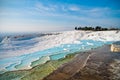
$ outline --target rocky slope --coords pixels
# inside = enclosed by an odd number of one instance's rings
[[[87,52],[81,53],[77,55],[76,56],[73,60],[63,65],[56,70],[52,73],[43,79],[46,80],[120,80],[120,53],[118,52],[119,53],[114,53],[109,51],[110,46],[102,46],[104,47],[100,48]]]

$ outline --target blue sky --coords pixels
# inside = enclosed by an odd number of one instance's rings
[[[0,31],[3,32],[27,32],[27,31],[31,32],[38,31],[36,32],[47,31],[55,31],[66,30],[70,30],[74,29],[75,26],[98,26],[96,25],[107,27],[112,27],[110,26],[116,27],[120,27],[120,7],[119,5],[120,1],[118,0],[0,0]]]

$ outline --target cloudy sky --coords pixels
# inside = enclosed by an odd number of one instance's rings
[[[55,31],[66,30],[70,30],[74,29],[75,26],[97,26],[97,25],[106,27],[110,27],[112,26],[116,27],[120,27],[120,5],[119,7],[120,0],[0,0],[0,31],[3,32],[25,32],[30,31],[28,32],[41,31]]]

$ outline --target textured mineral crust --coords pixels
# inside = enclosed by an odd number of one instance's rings
[[[64,64],[58,68],[58,69],[54,71],[42,80],[120,80],[120,52],[111,52],[110,50],[110,46],[103,46],[103,47],[93,50],[85,52],[80,53],[75,56],[73,60],[69,62]]]

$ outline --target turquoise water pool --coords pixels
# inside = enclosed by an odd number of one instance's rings
[[[32,67],[30,66],[32,62],[37,60],[41,58],[43,56],[49,56],[50,60],[57,60],[64,57],[68,54],[74,53],[75,52],[88,50],[102,46],[106,44],[110,44],[114,42],[113,41],[109,42],[98,41],[90,40],[80,40],[78,44],[74,43],[70,44],[63,44],[55,47],[40,51],[29,54],[27,54],[19,56],[9,58],[1,59],[0,62],[0,71],[1,73],[7,71],[17,70],[24,69],[28,69]],[[38,62],[37,64],[36,62],[36,66],[38,64],[42,64]]]

